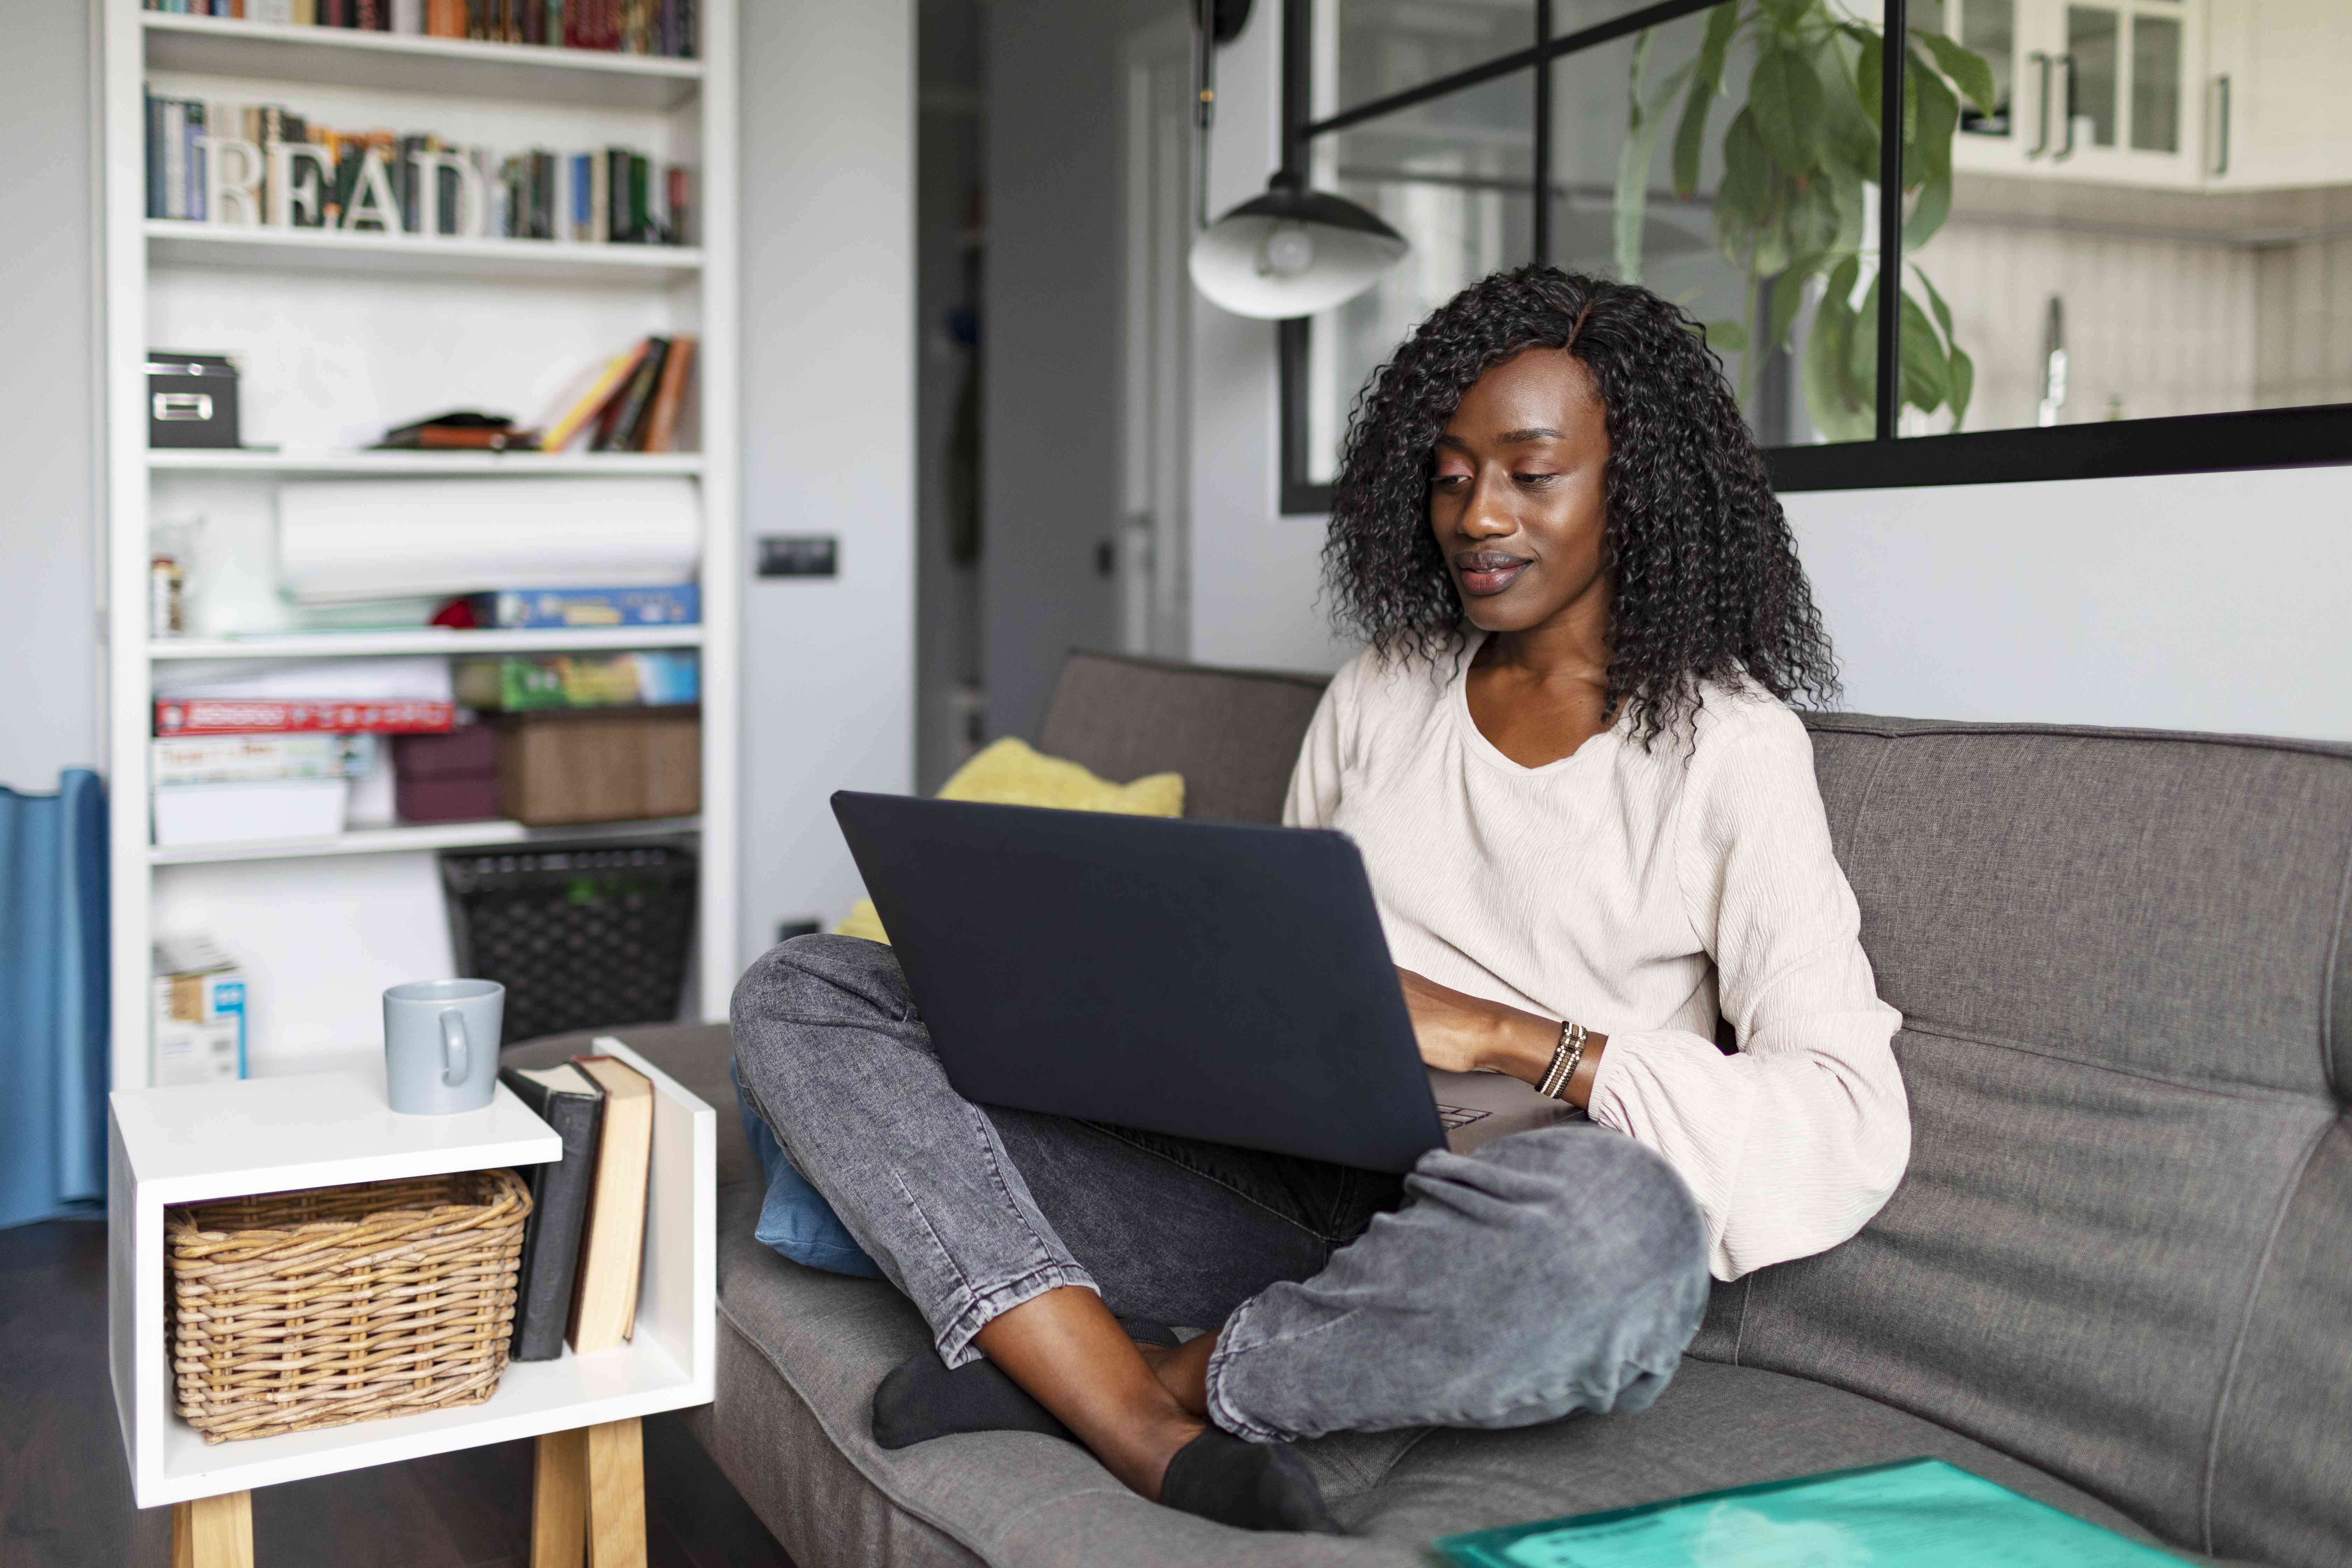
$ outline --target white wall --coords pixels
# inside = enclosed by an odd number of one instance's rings
[[[837,578],[749,578],[743,604],[743,846],[740,951],[747,961],[772,943],[779,920],[840,917],[859,888],[826,800],[836,788],[904,793],[912,787],[914,546],[914,14],[911,0],[828,6],[814,0],[750,0],[742,13],[743,521],[748,564],[757,534],[835,533],[841,539]]]
[[[1845,674],[1849,709],[1905,716],[2158,727],[2352,740],[2352,468],[1790,495],[1784,500]]]
[[[1795,494],[1783,498],[1845,672],[1848,707],[1890,715],[2180,728],[2352,741],[2352,467],[2155,478]],[[1276,338],[1271,325],[1235,319],[1203,302],[1194,313],[1193,657],[1213,663],[1330,669],[1346,656],[1317,603],[1322,520],[1278,515]],[[1212,147],[1213,214],[1256,192],[1278,158],[1278,7],[1261,4],[1248,28],[1219,58],[1219,120]]]
[[[91,9],[85,5],[8,6],[5,51],[0,59],[0,209],[8,214],[0,256],[0,343],[5,343],[8,370],[0,380],[0,783],[23,790],[54,790],[60,767],[100,763],[96,554],[100,429],[93,381],[97,314],[91,157]]]
[[[1317,601],[1323,519],[1279,515],[1276,326],[1237,317],[1197,298],[1192,314],[1191,657],[1206,663],[1283,668],[1333,669],[1347,655]],[[1219,51],[1216,114],[1209,153],[1211,216],[1262,193],[1279,159],[1280,5],[1256,4],[1244,33]]]

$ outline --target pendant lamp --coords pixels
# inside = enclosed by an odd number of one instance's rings
[[[1313,190],[1287,163],[1271,178],[1266,194],[1242,204],[1199,231],[1189,252],[1188,270],[1194,287],[1215,305],[1242,317],[1276,320],[1312,315],[1361,293],[1409,252],[1407,241],[1370,211],[1342,197]],[[1214,105],[1214,47],[1236,36],[1249,15],[1248,0],[1194,0],[1197,87],[1196,155],[1200,195],[1205,196],[1208,138]]]

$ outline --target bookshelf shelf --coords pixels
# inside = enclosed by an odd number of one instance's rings
[[[369,232],[220,225],[177,219],[144,219],[150,265],[300,270],[568,281],[592,280],[615,284],[636,280],[666,285],[695,279],[703,268],[703,253],[696,247],[487,238],[440,238]]]
[[[289,451],[182,449],[149,451],[146,464],[151,472],[194,472],[331,477],[414,477],[653,475],[700,475],[705,464],[700,453],[595,453],[365,451]]]
[[[307,26],[282,26],[241,20],[142,12],[146,66],[152,70],[234,76],[244,79],[662,110],[687,102],[702,89],[703,61],[579,49],[482,42]]]
[[[348,632],[295,633],[223,637],[188,637],[150,642],[149,656],[155,661],[357,657],[439,654],[479,654],[548,651],[627,650],[701,647],[705,637],[700,625],[582,628],[485,629],[420,628]]]
[[[508,819],[354,830],[326,837],[257,841],[149,848],[146,855],[152,867],[384,854],[603,838],[624,839],[699,832],[699,817],[681,817],[534,828]]]

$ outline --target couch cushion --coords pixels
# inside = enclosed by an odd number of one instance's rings
[[[1718,1288],[1696,1352],[1864,1392],[2029,1460],[2125,1510],[2169,1539],[2231,1554],[2310,1565],[2352,1561],[2352,1432],[2345,1419],[2352,1373],[2352,1142],[2345,1120],[2346,894],[2352,860],[2352,751],[2315,744],[2035,727],[1933,724],[1838,715],[1810,720],[1835,845],[1860,901],[1864,936],[1884,995],[1906,1016],[1896,1045],[1914,1112],[1914,1157],[1901,1190],[1864,1234],[1842,1247]]]
[[[1185,777],[1185,816],[1212,820],[1276,822],[1304,732],[1328,680],[1322,677],[1214,668],[1091,653],[1074,653],[1063,669],[1038,741],[1039,749],[1118,780],[1171,770]]]
[[[719,1108],[720,1371],[717,1405],[698,1426],[722,1468],[803,1568],[879,1563],[916,1564],[1340,1564],[1421,1568],[1431,1536],[1917,1455],[1939,1457],[2080,1516],[2146,1539],[2117,1510],[1979,1444],[1852,1393],[1777,1373],[1691,1361],[1651,1411],[1500,1433],[1420,1432],[1345,1435],[1301,1446],[1353,1535],[1341,1541],[1250,1535],[1155,1508],[1127,1493],[1080,1448],[1028,1434],[973,1435],[886,1453],[871,1442],[869,1401],[883,1373],[929,1342],[919,1316],[889,1286],[797,1267],[751,1239],[763,1187],[740,1129],[728,1114],[728,1031],[719,1026],[619,1029],[619,1036]],[[583,1047],[586,1035],[514,1047],[507,1063],[541,1066]]]

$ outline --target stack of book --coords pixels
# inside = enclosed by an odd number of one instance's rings
[[[673,58],[693,58],[698,51],[698,0],[144,0],[148,11],[246,20],[278,26],[318,26],[503,43],[543,45]]]
[[[560,452],[584,439],[586,450],[658,453],[671,450],[677,436],[680,411],[689,386],[697,340],[691,335],[650,336],[596,367],[566,393],[543,424],[539,446],[543,452]]]
[[[532,1167],[528,1177],[533,1201],[520,1258],[511,1359],[521,1362],[556,1360],[567,1341],[576,1354],[613,1349],[632,1338],[641,1271],[653,1125],[653,1089],[647,1078],[614,1057],[592,1053],[547,1069],[502,1068],[500,1079],[561,1137],[561,1161]]]
[[[152,763],[153,842],[162,847],[328,837],[346,828],[357,784],[378,773],[379,736],[447,731],[457,718],[446,659],[428,658],[289,662],[263,672],[178,679],[154,700]]]
[[[506,154],[425,132],[331,129],[283,106],[219,102],[151,92],[145,99],[146,216],[249,225],[592,243],[687,245],[691,215],[691,176],[688,169],[625,146],[567,153],[535,148]],[[463,161],[465,173],[437,162],[446,157]],[[478,200],[468,199],[467,183],[478,183]]]

